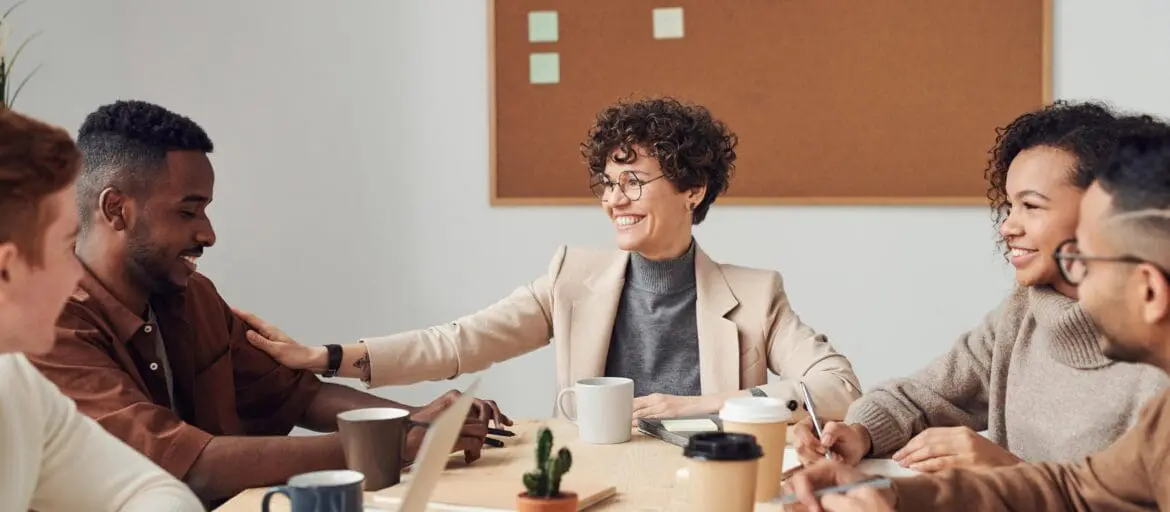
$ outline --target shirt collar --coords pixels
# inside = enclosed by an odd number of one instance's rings
[[[114,296],[97,278],[90,270],[83,265],[84,272],[73,298],[92,310],[106,320],[118,339],[123,343],[128,343],[135,334],[148,323],[137,314],[130,310]]]

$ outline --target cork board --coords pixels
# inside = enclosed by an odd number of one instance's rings
[[[597,112],[618,99],[668,95],[707,106],[739,135],[737,169],[722,204],[977,204],[985,202],[984,168],[998,126],[1051,100],[1051,0],[873,1],[839,0],[489,0],[491,199],[492,205],[597,204],[588,191],[588,171],[578,148]]]

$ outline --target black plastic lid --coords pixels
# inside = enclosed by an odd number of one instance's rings
[[[761,448],[753,435],[741,433],[715,432],[702,432],[690,436],[683,453],[685,457],[704,460],[721,461],[752,460],[762,457],[763,453]]]

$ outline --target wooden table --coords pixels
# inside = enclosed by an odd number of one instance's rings
[[[590,482],[615,487],[616,495],[589,509],[598,512],[621,511],[664,511],[681,509],[685,492],[675,487],[675,474],[684,462],[681,448],[634,431],[630,442],[613,445],[592,445],[577,441],[577,428],[565,420],[531,420],[519,422],[511,429],[518,434],[515,438],[504,438],[505,448],[485,448],[481,459],[469,465],[463,463],[461,454],[452,457],[443,477],[444,482],[453,485],[458,481],[461,492],[472,493],[483,492],[504,493],[513,497],[524,490],[519,476],[535,467],[534,442],[539,427],[547,425],[554,433],[554,449],[567,444],[573,454],[573,467],[565,477],[562,488],[572,491],[575,483]],[[260,510],[260,501],[266,489],[249,489],[215,510],[219,512],[255,512]],[[386,489],[375,493],[367,493],[367,510],[396,510],[393,504],[385,504]],[[431,510],[507,510],[511,509],[456,507],[434,505]],[[287,502],[282,496],[272,499],[273,511],[287,512]],[[780,511],[783,507],[759,504],[756,511]],[[790,450],[785,457],[785,468],[798,464]]]

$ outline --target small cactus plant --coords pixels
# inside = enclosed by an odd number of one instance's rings
[[[565,447],[560,448],[555,457],[552,457],[553,436],[549,428],[541,428],[538,434],[538,441],[536,451],[537,465],[536,469],[523,475],[523,482],[527,490],[528,496],[534,498],[553,498],[561,496],[560,486],[563,475],[568,472],[572,464],[572,457],[570,451]]]

